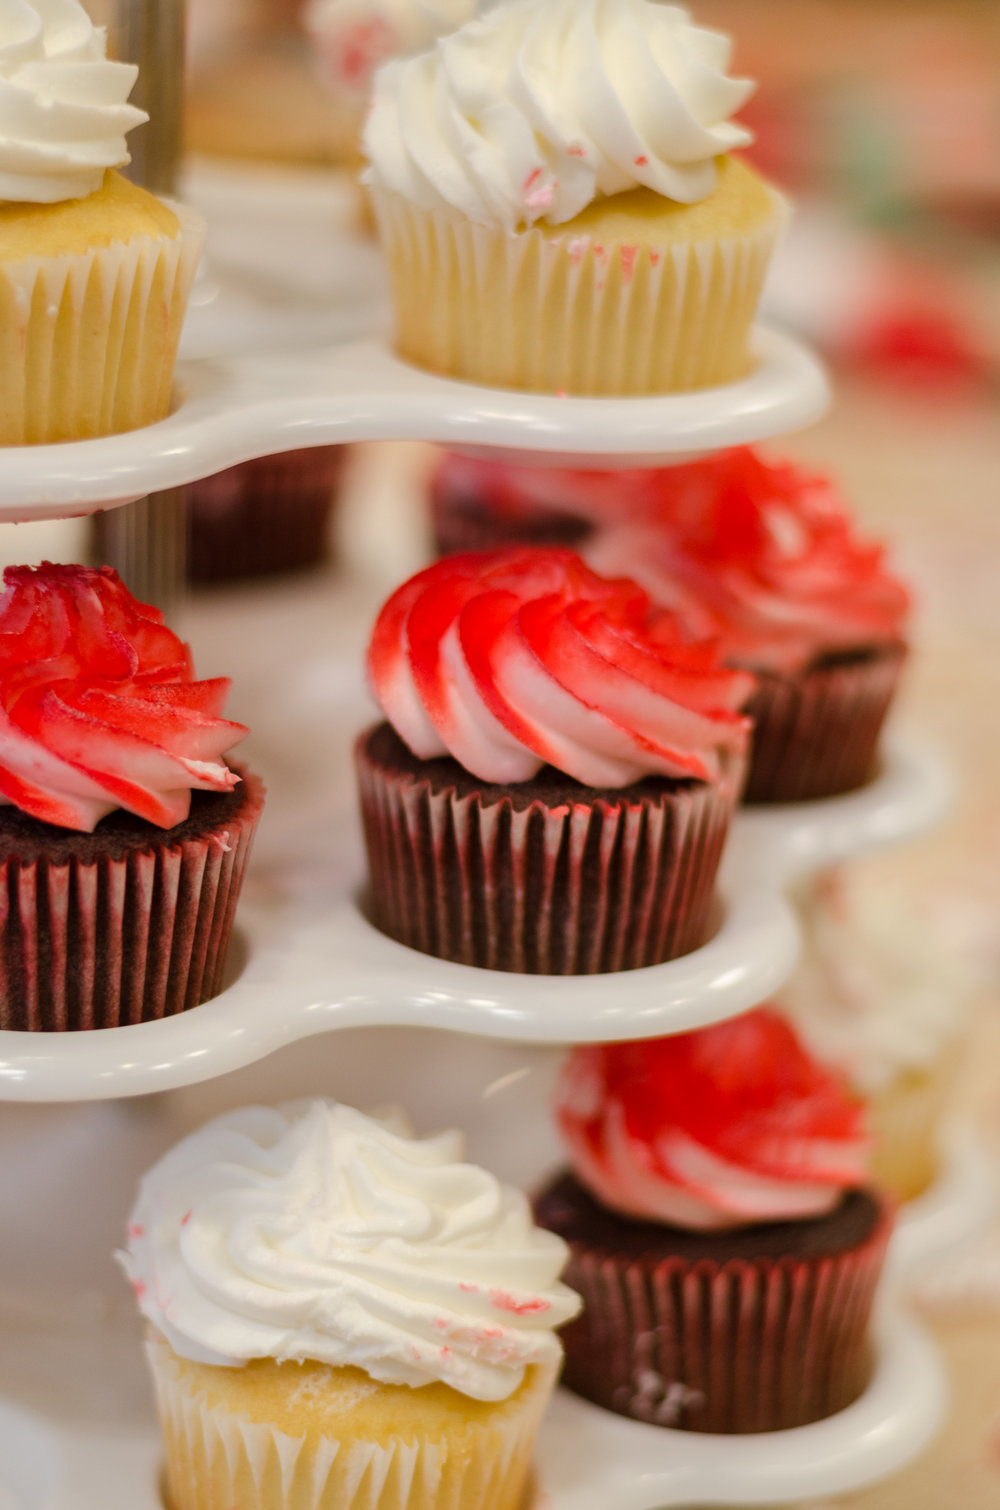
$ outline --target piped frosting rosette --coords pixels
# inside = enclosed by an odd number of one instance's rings
[[[410,580],[384,605],[368,651],[371,684],[389,723],[361,740],[359,772],[371,867],[373,912],[383,930],[431,954],[540,973],[584,973],[654,962],[702,943],[721,845],[743,773],[749,723],[735,711],[751,685],[747,677],[721,668],[711,646],[687,644],[673,616],[655,611],[635,583],[600,579],[570,550],[523,550],[451,557]]]
[[[258,781],[222,758],[247,732],[245,727],[221,717],[229,679],[194,680],[189,648],[164,624],[161,612],[134,599],[112,570],[44,564],[6,569],[0,605],[0,895],[6,898],[0,937],[0,1025],[19,1028],[85,1028],[145,1019],[193,1005],[217,990],[243,873],[264,794]]]
[[[225,1114],[178,1144],[145,1177],[129,1224],[124,1266],[151,1329],[149,1351],[166,1439],[170,1500],[177,1510],[202,1510],[220,1498],[258,1510],[359,1510],[376,1502],[388,1510],[434,1510],[442,1504],[476,1505],[477,1510],[520,1510],[533,1440],[562,1355],[555,1330],[579,1309],[578,1298],[558,1280],[567,1252],[559,1238],[535,1226],[525,1197],[465,1160],[463,1139],[453,1132],[418,1140],[400,1114],[370,1117],[328,1100],[274,1107],[252,1107]]]
[[[889,566],[883,546],[859,538],[847,509],[831,482],[788,462],[767,460],[751,449],[742,448],[666,472],[632,515],[586,542],[587,557],[598,570],[632,572],[657,602],[680,613],[695,633],[716,637],[729,664],[752,668],[759,682],[748,710],[755,722],[753,762],[747,788],[748,800],[798,800],[851,790],[869,779],[876,763],[879,736],[905,660],[910,594]]]
[[[863,1109],[840,1077],[812,1060],[778,1012],[762,1008],[732,1021],[667,1039],[577,1048],[568,1058],[557,1089],[556,1110],[573,1168],[539,1197],[538,1217],[570,1242],[569,1283],[584,1296],[584,1313],[566,1332],[566,1382],[591,1400],[636,1418],[710,1433],[784,1429],[819,1419],[851,1404],[869,1380],[869,1317],[891,1225],[886,1205],[864,1186],[869,1142]]]
[[[396,294],[397,344],[402,354],[432,369],[491,384],[531,390],[615,394],[674,391],[732,381],[751,369],[748,335],[771,249],[785,213],[781,199],[728,153],[751,139],[731,118],[752,92],[752,83],[729,76],[730,40],[693,24],[685,7],[646,0],[505,0],[412,59],[387,64],[379,73],[364,137],[371,188]]]

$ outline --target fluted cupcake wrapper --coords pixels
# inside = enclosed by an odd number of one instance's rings
[[[76,859],[60,862],[43,857],[27,861],[12,857],[0,862],[0,1028],[25,1031],[58,1031],[103,1028],[163,1018],[199,1004],[219,992],[238,899],[265,793],[259,780],[243,771],[243,802],[226,822],[197,835],[175,840],[151,827],[149,843],[119,858],[103,853],[88,862]]]
[[[206,232],[202,218],[182,205],[172,205],[181,225],[176,237],[139,235],[127,242],[60,256],[26,258],[0,265],[0,445],[47,443],[112,434],[144,426],[162,419],[169,411],[174,365],[188,297]]]
[[[165,1478],[167,1510],[394,1510],[522,1510],[534,1443],[555,1375],[539,1378],[536,1388],[527,1392],[521,1409],[492,1424],[469,1424],[451,1438],[446,1430],[428,1441],[391,1436],[377,1442],[359,1436],[335,1438],[310,1430],[297,1437],[214,1404],[191,1381],[170,1348],[155,1338],[147,1344],[166,1450]]]
[[[824,1419],[851,1404],[865,1390],[871,1374],[870,1317],[891,1225],[887,1212],[867,1241],[855,1249],[826,1256],[691,1261],[681,1258],[636,1260],[574,1250],[564,1279],[583,1299],[583,1314],[562,1332],[566,1355],[563,1382],[581,1395],[617,1413],[662,1426],[712,1433],[735,1434],[780,1430]]]
[[[942,1131],[953,1097],[964,1056],[962,1046],[957,1042],[944,1048],[933,1063],[925,1068],[904,1071],[884,1088],[868,1096],[873,1145],[870,1167],[872,1178],[898,1200],[907,1201],[922,1195],[939,1176],[942,1156]]]
[[[188,487],[190,575],[197,582],[279,573],[304,567],[324,559],[336,483],[342,466],[344,447],[326,446],[256,459],[195,483]]]
[[[488,385],[531,391],[621,396],[686,391],[737,381],[751,371],[750,334],[772,251],[788,216],[783,199],[775,193],[773,220],[754,231],[708,241],[636,245],[572,234],[549,236],[536,229],[508,230],[478,225],[450,212],[420,210],[400,196],[375,189],[373,203],[393,285],[397,348],[402,356],[434,371]]]
[[[370,912],[381,931],[421,952],[471,965],[531,974],[590,974],[646,967],[687,953],[705,943],[710,928],[715,879],[739,784],[737,775],[719,785],[692,781],[656,784],[648,797],[632,786],[616,801],[603,794],[549,803],[527,791],[497,798],[466,793],[371,758],[370,736],[362,736],[356,754],[370,873]]]
[[[817,799],[857,789],[871,779],[876,769],[879,737],[908,652],[903,642],[894,642],[862,656],[833,659],[785,674],[755,671],[759,684],[745,711],[755,720],[750,768],[744,800],[751,803],[782,802]]]

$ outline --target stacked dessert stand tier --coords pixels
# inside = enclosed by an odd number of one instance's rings
[[[100,1102],[132,1098],[189,1087],[246,1067],[317,1033],[377,1028],[452,1030],[439,1053],[452,1053],[455,1033],[476,1053],[475,1038],[513,1043],[528,1057],[547,1045],[659,1036],[728,1018],[758,1004],[779,987],[793,966],[799,939],[786,893],[793,882],[823,867],[918,835],[944,815],[950,784],[935,759],[915,743],[889,744],[881,772],[865,790],[837,799],[741,814],[735,825],[720,881],[717,931],[704,947],[675,962],[610,977],[525,977],[472,969],[419,955],[378,934],[357,903],[363,868],[350,795],[350,737],[368,718],[357,657],[336,646],[317,647],[289,647],[300,685],[322,686],[327,715],[343,732],[340,763],[323,765],[324,805],[315,863],[304,886],[295,859],[303,824],[283,835],[277,810],[241,909],[229,985],[217,999],[173,1019],[89,1033],[0,1033],[0,1102],[90,1104],[49,1110],[81,1119],[76,1158],[110,1156],[91,1177],[108,1176],[122,1128],[100,1123]],[[198,478],[252,456],[334,442],[418,438],[594,466],[665,463],[785,432],[819,418],[829,398],[823,373],[809,353],[789,337],[762,328],[757,335],[758,367],[746,382],[700,394],[637,400],[582,400],[493,392],[421,374],[396,360],[377,336],[288,352],[239,351],[182,362],[173,416],[143,432],[73,445],[6,451],[0,477],[0,518],[11,521],[81,515]],[[975,1148],[959,1140],[942,1186],[902,1223],[877,1333],[872,1381],[862,1399],[829,1420],[797,1430],[747,1437],[710,1437],[618,1418],[561,1391],[543,1430],[537,1457],[537,1505],[550,1510],[664,1510],[664,1506],[786,1504],[848,1491],[896,1471],[927,1447],[943,1415],[945,1391],[936,1353],[899,1302],[899,1277],[914,1259],[967,1235],[987,1211],[988,1185]],[[0,1510],[157,1510],[158,1441],[151,1421],[99,1425],[64,1408],[45,1418],[13,1399],[0,1404]],[[267,737],[309,746],[308,729],[295,728],[276,690],[239,714]],[[236,612],[226,626],[235,642],[240,632]],[[7,1129],[16,1110],[0,1106]]]

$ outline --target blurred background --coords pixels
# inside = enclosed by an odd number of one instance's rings
[[[996,0],[696,0],[695,15],[737,37],[736,69],[760,81],[745,117],[758,136],[750,155],[794,196],[798,215],[770,284],[769,314],[814,341],[834,370],[838,401],[828,420],[771,448],[835,474],[867,534],[886,539],[919,599],[918,624],[900,721],[935,739],[958,771],[959,803],[953,820],[929,841],[851,870],[852,895],[859,914],[891,895],[915,937],[932,932],[973,983],[976,1043],[965,1090],[1000,1145],[1000,820],[1000,682],[1000,3]],[[367,310],[380,291],[346,171],[344,118],[302,27],[297,0],[190,0],[183,193],[211,211],[208,287],[227,289],[226,340],[267,338],[260,311],[272,294],[301,341],[330,339],[324,297]],[[282,646],[328,636],[343,661],[360,655],[370,609],[431,548],[425,482],[434,459],[429,447],[355,448],[311,468],[309,527],[283,558],[268,546],[265,561],[236,558],[218,521],[245,493],[242,480],[224,476],[168,510],[187,521],[188,594],[173,616],[195,645],[200,673],[233,676],[235,718],[282,669]],[[931,1456],[892,1483],[839,1502],[859,1510],[986,1510],[1000,1503],[1000,1236],[994,1234],[922,1287],[918,1299],[948,1353],[957,1401],[948,1432]],[[123,548],[105,522],[0,527],[3,560],[109,558]],[[279,769],[294,712],[281,700],[281,729],[258,728],[252,760],[266,777]],[[303,742],[339,737],[316,712],[325,682],[297,676]],[[278,779],[271,782],[272,833],[304,794]],[[206,293],[207,324],[195,324],[188,353],[217,335]],[[249,488],[249,505],[296,480],[265,478]],[[336,1053],[332,1036],[312,1048],[317,1076]],[[136,592],[145,591],[141,559],[122,571]],[[250,513],[250,536],[266,531],[265,515]],[[110,20],[110,0],[88,8]]]

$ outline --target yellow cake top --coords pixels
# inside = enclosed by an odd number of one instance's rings
[[[116,242],[127,243],[140,236],[173,238],[180,232],[180,223],[174,211],[146,190],[131,183],[113,170],[108,170],[100,188],[84,198],[48,204],[0,202],[0,259],[8,261],[76,254],[92,249],[105,248]]]

